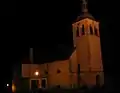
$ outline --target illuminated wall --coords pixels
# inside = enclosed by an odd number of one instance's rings
[[[30,78],[30,80],[33,79],[40,79],[40,83],[42,79],[42,78],[46,78],[47,80],[47,87],[56,87],[58,85],[62,86],[60,87],[64,87],[66,88],[70,87],[70,79],[69,66],[69,62],[68,60],[65,60],[61,61],[55,61],[50,63],[40,64],[22,64],[22,77],[26,78]],[[37,71],[39,72],[39,76],[35,76],[35,72]],[[47,71],[48,73],[45,72]],[[58,71],[59,69],[59,73]]]
[[[49,71],[48,74],[48,83],[50,87],[54,86],[59,85],[62,87],[67,87],[65,88],[70,87],[70,80],[69,65],[69,61],[68,60],[64,60],[62,61],[57,61],[47,64],[49,65],[48,70]]]
[[[69,62],[70,75],[71,74],[70,78],[71,82],[69,82],[73,85],[71,86],[77,86],[77,70],[78,70],[77,65],[78,63],[77,62],[76,49],[70,57]]]
[[[22,64],[22,77],[27,78],[31,77],[32,78],[39,78],[35,76],[35,72],[38,71],[40,73],[41,73],[40,70],[39,64]]]

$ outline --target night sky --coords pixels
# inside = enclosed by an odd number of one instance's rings
[[[0,3],[0,16],[16,16],[16,0],[1,0]]]
[[[28,56],[29,47],[31,46],[39,50],[41,57],[41,61],[43,61],[45,59],[50,59],[50,55],[53,56],[57,55],[53,52],[56,51],[55,47],[59,45],[57,44],[63,44],[67,46],[72,47],[73,42],[72,39],[72,28],[71,26],[73,22],[76,18],[81,12],[80,0],[72,0],[68,2],[59,1],[53,2],[52,1],[37,3],[33,3],[33,5],[32,5],[28,3],[28,5],[26,8],[22,9],[19,15],[23,17],[19,17],[18,19],[21,23],[18,22],[17,26],[18,28],[16,33],[17,35],[12,36],[16,38],[15,41],[13,38],[12,42],[14,47],[11,51],[15,54],[14,55],[12,58],[13,62],[17,63],[23,58],[27,56]],[[88,3],[88,8],[90,13],[94,16],[97,21],[100,21],[100,32],[101,36],[102,50],[106,51],[108,51],[102,54],[104,55],[108,55],[109,49],[110,45],[109,47],[110,34],[112,30],[108,27],[111,27],[111,23],[114,21],[113,17],[111,13],[111,5],[106,3],[105,2],[103,3],[102,1],[90,0]],[[46,54],[43,58],[43,55],[42,54]],[[24,17],[22,16],[27,15]],[[52,57],[53,59],[55,58],[53,57]],[[107,8],[106,5],[106,4],[107,4]],[[40,6],[43,5],[45,6]]]
[[[12,27],[16,26],[17,27],[17,31],[14,31],[11,35],[10,39],[9,39],[11,43],[10,49],[5,50],[7,51],[11,51],[7,53],[10,53],[11,55],[8,54],[10,58],[12,63],[17,63],[21,62],[21,59],[26,58],[24,57],[28,56],[29,47],[33,47],[39,50],[41,57],[41,61],[43,61],[45,59],[51,60],[49,56],[52,55],[52,56],[57,55],[53,52],[57,50],[55,49],[58,44],[63,44],[67,46],[72,47],[73,43],[72,38],[72,26],[71,26],[73,22],[81,12],[81,8],[80,4],[81,4],[80,0],[72,0],[68,2],[59,1],[53,2],[52,1],[37,3],[36,5],[35,1],[32,6],[29,2],[27,7],[25,7],[21,8],[21,10],[19,14],[18,21],[16,21],[17,23]],[[100,32],[101,36],[102,50],[104,51],[108,51],[103,53],[103,57],[105,54],[106,58],[105,56],[106,59],[109,51],[110,35],[110,34],[112,30],[108,27],[111,27],[111,23],[114,21],[113,16],[111,13],[111,6],[110,1],[108,5],[106,2],[103,3],[101,0],[90,0],[88,3],[88,8],[90,13],[94,16],[97,21],[100,21]],[[42,57],[42,53],[46,54],[45,57]],[[106,3],[107,4],[107,8],[106,5]],[[55,58],[53,57],[52,57],[53,59]]]
[[[72,34],[72,26],[71,26],[73,22],[81,12],[80,0],[71,0],[67,2],[61,1],[62,0],[57,0],[53,2],[51,0],[44,2],[30,2],[26,4],[23,4],[22,7],[18,13],[16,17],[17,21],[11,25],[10,25],[9,29],[15,30],[7,33],[10,35],[6,35],[10,38],[4,41],[6,41],[7,42],[5,47],[2,48],[2,52],[5,65],[7,61],[7,63],[16,64],[21,63],[21,59],[28,57],[28,55],[29,47],[33,47],[39,50],[41,61],[44,61],[44,59],[51,60],[55,59],[56,51],[56,46],[58,46],[58,44],[62,44],[69,47],[73,47]],[[100,21],[100,28],[101,40],[103,56],[104,63],[107,69],[112,67],[107,65],[113,64],[112,63],[114,55],[110,53],[114,51],[112,46],[113,40],[111,37],[111,34],[114,35],[114,33],[110,33],[114,30],[114,15],[115,14],[111,13],[115,7],[111,7],[113,6],[114,2],[109,1],[109,3],[105,2],[102,1],[104,0],[89,0],[88,5],[89,12],[95,17],[97,21]],[[42,52],[45,56],[43,58]],[[50,55],[52,56],[50,59]]]

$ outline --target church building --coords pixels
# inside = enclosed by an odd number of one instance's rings
[[[82,7],[82,12],[80,16],[79,15],[73,24],[72,23],[73,33],[73,38],[74,48],[73,50],[67,59],[63,60],[56,60],[52,62],[49,62],[41,64],[34,64],[33,59],[34,59],[32,53],[34,51],[32,47],[31,50],[31,56],[30,58],[31,64],[22,64],[22,69],[21,67],[22,72],[22,76],[23,78],[27,78],[29,84],[28,85],[28,86],[30,89],[35,88],[51,88],[57,86],[63,88],[72,88],[77,87],[80,85],[87,85],[89,86],[98,84],[102,85],[104,82],[104,75],[102,62],[100,38],[99,27],[99,22],[95,20],[95,18],[90,14],[89,13],[87,7],[87,2],[84,0],[83,0]]]

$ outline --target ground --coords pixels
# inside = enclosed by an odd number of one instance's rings
[[[42,89],[37,90],[37,92],[34,92],[30,91],[32,92],[27,92],[28,93],[103,93],[104,91],[103,85],[102,87],[93,86],[95,87],[89,88],[86,86],[83,87],[74,89],[66,89],[56,88],[44,90]],[[25,92],[27,91],[23,92],[23,90],[22,93],[25,93],[27,93]],[[20,92],[17,93],[21,93],[21,90]]]

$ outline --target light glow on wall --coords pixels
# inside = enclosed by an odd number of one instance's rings
[[[16,87],[13,83],[12,85],[12,92],[15,92],[16,91]]]
[[[35,73],[35,76],[38,76],[39,74],[39,72],[37,70]]]

